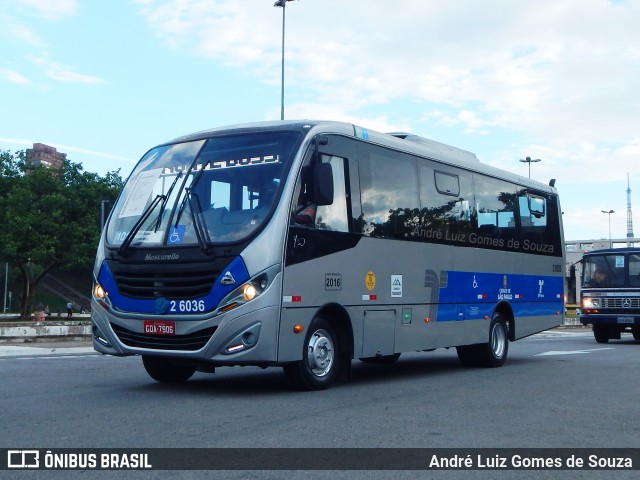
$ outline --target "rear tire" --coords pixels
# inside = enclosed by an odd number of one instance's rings
[[[320,390],[325,389],[332,385],[338,376],[341,362],[339,346],[337,334],[329,321],[322,317],[317,317],[313,321],[305,338],[302,354],[302,360],[286,365],[283,368],[286,377],[295,387],[305,390]]]
[[[489,336],[489,340],[487,343],[470,345],[456,347],[459,359],[464,366],[471,367],[485,367],[492,368],[501,367],[505,362],[507,357],[509,344],[508,339],[508,329],[505,321],[500,313],[495,313],[490,325]]]
[[[597,343],[606,344],[610,340],[610,335],[608,327],[604,325],[593,325],[592,329],[593,331],[594,337]]]
[[[179,383],[184,382],[191,378],[195,372],[197,368],[186,365],[181,365],[170,359],[159,357],[142,355],[142,359],[144,367],[150,377],[159,382],[164,383]]]
[[[468,367],[479,367],[479,352],[478,345],[466,345],[456,347],[457,354],[460,361],[463,366]]]

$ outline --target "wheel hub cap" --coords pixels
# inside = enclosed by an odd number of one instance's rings
[[[334,348],[331,340],[328,334],[323,330],[319,330],[312,335],[309,341],[308,348],[308,364],[313,374],[320,377],[326,375],[331,368],[334,360]]]

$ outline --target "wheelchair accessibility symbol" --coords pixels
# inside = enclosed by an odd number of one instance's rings
[[[179,225],[175,226],[172,226],[169,235],[167,243],[174,245],[183,243],[186,226],[184,225]]]

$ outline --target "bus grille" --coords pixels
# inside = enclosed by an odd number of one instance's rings
[[[124,296],[136,299],[153,299],[161,297],[173,299],[193,299],[208,295],[219,275],[219,270],[209,263],[204,262],[177,266],[168,265],[156,266],[134,264],[124,264],[110,265],[113,274],[119,291]]]
[[[186,335],[176,335],[172,336],[158,335],[152,335],[134,332],[115,324],[111,323],[111,326],[121,342],[130,347],[154,349],[195,351],[204,347],[216,330],[215,326]]]
[[[604,308],[640,308],[640,297],[601,297],[601,307]]]

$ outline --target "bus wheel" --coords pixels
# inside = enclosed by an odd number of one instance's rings
[[[475,367],[479,366],[479,358],[478,345],[467,345],[463,346],[457,346],[456,349],[458,357],[462,365],[466,367]]]
[[[608,327],[605,325],[593,325],[593,331],[594,337],[597,343],[608,343],[610,336]]]
[[[506,360],[508,352],[508,332],[506,323],[500,314],[496,313],[493,318],[490,326],[489,335],[489,340],[487,343],[462,346],[456,347],[459,359],[464,366],[473,367],[477,366],[482,367],[499,367],[503,365]]]
[[[373,364],[380,364],[389,365],[395,363],[400,357],[401,353],[395,353],[395,354],[379,356],[374,357],[360,358],[359,360],[364,363]]]
[[[143,364],[148,374],[156,381],[164,383],[177,383],[184,382],[191,378],[195,372],[196,368],[190,366],[177,364],[173,361],[169,359],[160,357],[142,355]]]
[[[337,378],[340,361],[336,331],[327,320],[317,316],[311,324],[305,339],[301,361],[288,364],[283,367],[287,379],[296,387],[306,390],[320,390],[328,388]]]
[[[493,315],[494,316],[490,330],[490,340],[486,347],[486,360],[483,366],[492,367],[499,367],[503,365],[507,357],[509,343],[508,340],[508,329],[506,323],[500,314]]]

